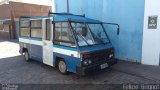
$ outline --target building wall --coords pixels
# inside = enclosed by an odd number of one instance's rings
[[[115,28],[113,27],[108,27],[106,28],[112,43],[116,50],[116,57],[120,59],[127,60],[136,61],[140,62],[141,61],[142,45],[143,26],[144,8],[144,4],[145,0],[100,0],[102,1],[96,0],[69,0],[69,5],[70,13],[79,14],[86,14],[86,16],[92,18],[104,21],[105,22],[109,22],[116,23],[120,24],[120,34],[118,37],[116,34]],[[66,12],[66,0],[58,0],[56,1],[55,2],[56,12]]]
[[[0,16],[0,20],[5,19],[10,19],[11,17],[11,15],[10,17],[11,13],[10,9],[9,4],[2,4],[4,5],[0,5],[0,13],[1,11]],[[2,14],[2,12],[3,12],[3,13]]]
[[[0,39],[10,39],[12,36],[10,30],[9,32],[9,28],[11,28],[11,24],[10,20],[6,20],[6,21],[2,23],[1,21],[0,24]]]
[[[142,64],[155,65],[160,65],[160,60],[159,62],[160,58],[160,0],[145,0],[145,11],[144,24],[143,43],[142,58]],[[158,16],[158,18],[157,29],[148,29],[148,17],[150,16]]]
[[[15,21],[15,18],[19,18],[23,16],[27,17],[36,16],[47,16],[49,11],[53,10],[52,9],[52,7],[50,6],[39,5],[31,4],[16,2],[9,1],[9,4],[6,4],[0,5],[0,12],[4,12],[2,13],[0,13],[0,20],[9,19],[11,19],[11,25],[12,29],[10,30],[11,36],[11,38],[17,38],[18,36],[19,29],[18,28],[17,21]],[[3,36],[1,35],[0,37],[7,37],[9,36],[5,36],[8,34],[4,34]],[[2,33],[1,31],[0,33]]]
[[[0,30],[0,39],[10,39],[10,34],[7,32],[1,32]]]
[[[67,12],[67,7],[66,9],[67,5],[66,6],[67,1],[66,3],[67,0],[53,0],[53,5],[56,5],[54,6],[57,13],[58,12]]]
[[[15,2],[26,3],[30,4],[43,5],[48,6],[52,6],[51,2],[52,4],[52,0],[0,0],[0,5],[6,3],[6,4],[10,1]]]
[[[104,20],[108,22],[115,22],[120,24],[120,30],[121,28],[120,36],[116,37],[112,35],[111,35],[113,43],[117,50],[116,55],[121,59],[136,61],[141,62],[142,49],[142,45],[143,27],[144,9],[144,4],[145,0],[107,0],[107,3],[105,0],[104,5],[106,2],[106,4],[103,11],[106,12],[103,17],[105,17]],[[112,34],[111,32],[110,34]]]
[[[8,30],[9,26],[8,28],[7,25],[8,27],[10,22],[8,21],[6,22],[5,23],[5,24],[1,22],[0,23],[0,39],[10,39],[10,36],[11,38],[9,31]]]
[[[12,7],[12,10],[14,18],[18,18],[22,16],[47,16],[49,11],[52,10],[51,7],[51,6],[38,5],[32,4],[21,3],[15,2],[10,2],[10,6]]]
[[[0,23],[0,30],[3,30],[3,23]]]
[[[22,3],[14,2],[9,2],[9,3],[12,8],[13,16],[14,18],[18,18],[24,16],[30,17],[35,16],[48,16],[48,12],[52,10],[52,7],[50,6],[39,5],[31,4]],[[15,26],[14,24],[15,31],[13,32],[16,32],[15,35],[17,38],[19,34],[19,26],[17,25],[19,25],[18,21],[13,20],[16,22],[14,22]]]

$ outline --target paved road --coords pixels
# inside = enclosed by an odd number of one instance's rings
[[[13,42],[9,42],[5,41],[6,42],[0,42],[0,83],[5,83],[24,84],[113,84],[132,83],[136,83],[138,84],[143,83],[147,84],[152,83],[159,83],[159,79],[158,75],[157,78],[152,78],[150,74],[145,75],[145,72],[144,74],[140,72],[136,73],[130,64],[121,62],[107,70],[107,71],[100,72],[92,75],[81,77],[83,76],[78,76],[72,73],[71,73],[68,75],[61,75],[56,68],[53,68],[49,66],[34,61],[30,62],[26,62],[24,61],[24,57],[19,54],[18,52],[19,48],[18,44]],[[157,71],[155,72],[159,72],[160,70],[160,68],[158,67],[154,67]],[[126,70],[125,71],[126,67],[129,67],[133,69],[131,70]],[[135,65],[138,65],[140,67],[142,66],[137,64]],[[121,67],[125,66],[125,69]]]

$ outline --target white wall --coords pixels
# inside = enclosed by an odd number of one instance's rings
[[[145,0],[145,11],[144,24],[143,39],[142,57],[142,64],[153,65],[159,65],[160,47],[160,0]],[[156,29],[148,29],[148,16],[155,16],[153,15],[158,15],[158,28]]]
[[[56,5],[55,0],[52,0],[52,12],[56,12],[56,6],[55,3]]]

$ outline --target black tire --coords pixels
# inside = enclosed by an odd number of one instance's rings
[[[58,69],[60,73],[65,75],[68,74],[67,67],[67,66],[64,60],[62,59],[63,60],[59,60],[58,63]]]
[[[24,51],[23,53],[25,60],[25,61],[29,62],[30,61],[30,57],[28,51]]]

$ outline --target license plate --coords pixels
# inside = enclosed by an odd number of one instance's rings
[[[103,63],[100,67],[102,68],[100,69],[104,69],[108,67],[108,64],[106,63],[104,65]]]

